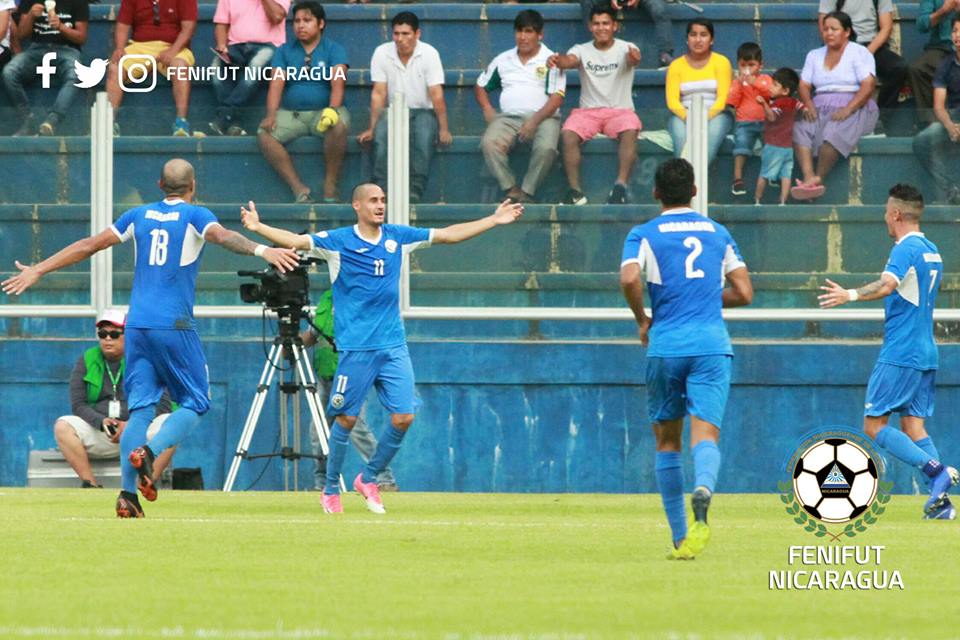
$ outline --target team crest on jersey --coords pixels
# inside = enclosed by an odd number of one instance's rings
[[[336,393],[331,398],[331,405],[336,409],[342,408],[345,402],[344,394]]]
[[[329,235],[327,231],[319,231],[316,235],[317,237],[324,238],[328,237],[328,235]]]
[[[384,244],[385,248],[388,253],[395,253],[398,245],[396,241],[392,239],[388,239]]]

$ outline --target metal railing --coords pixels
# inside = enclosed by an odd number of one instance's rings
[[[445,307],[415,306],[411,304],[409,261],[404,260],[401,278],[401,312],[404,318],[415,319],[509,320],[630,321],[633,314],[625,307],[580,308],[558,307]],[[91,234],[97,234],[111,224],[113,219],[113,113],[105,94],[100,92],[91,111]],[[410,224],[409,186],[409,111],[401,94],[393,95],[388,110],[388,202],[387,219],[394,224]],[[95,316],[105,308],[113,307],[113,271],[112,248],[95,255],[92,261],[90,276],[90,305],[46,305],[24,304],[0,305],[0,317],[82,318]],[[822,310],[815,308],[726,309],[723,316],[730,321],[876,321],[883,319],[883,308],[853,308]],[[693,207],[707,214],[707,126],[706,109],[702,97],[695,97],[687,124],[691,159],[697,176],[698,196]],[[200,318],[260,318],[264,310],[252,305],[197,305],[194,314]],[[939,321],[960,321],[960,309],[936,309],[933,318]]]

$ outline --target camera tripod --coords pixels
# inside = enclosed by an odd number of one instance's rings
[[[223,488],[226,493],[232,490],[241,463],[244,459],[251,460],[263,458],[280,457],[284,460],[284,489],[289,491],[288,462],[293,461],[294,489],[297,489],[299,458],[320,459],[320,456],[301,453],[298,449],[301,439],[300,410],[300,394],[304,395],[324,457],[329,455],[329,429],[312,365],[306,355],[306,350],[299,333],[300,311],[294,310],[278,310],[280,330],[267,357],[234,457]],[[278,371],[281,396],[279,420],[281,447],[279,451],[266,454],[249,455],[248,450],[275,375]],[[288,420],[287,404],[292,400],[292,420]],[[289,446],[288,435],[292,426],[293,446]],[[289,364],[288,369],[281,368],[285,359]],[[290,380],[286,379],[286,373],[290,372]],[[343,489],[343,481],[341,477],[340,482]]]

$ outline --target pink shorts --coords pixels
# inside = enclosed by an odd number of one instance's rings
[[[582,109],[578,108],[572,111],[562,127],[562,131],[573,131],[584,141],[590,140],[598,134],[602,133],[609,138],[617,138],[622,131],[635,130],[639,131],[642,127],[641,121],[634,111],[629,109],[605,108]]]

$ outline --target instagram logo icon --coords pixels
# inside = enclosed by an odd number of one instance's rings
[[[121,57],[119,64],[122,71],[119,75],[119,86],[125,93],[144,93],[152,91],[157,83],[157,70],[155,58],[151,55],[139,54],[129,54]]]

